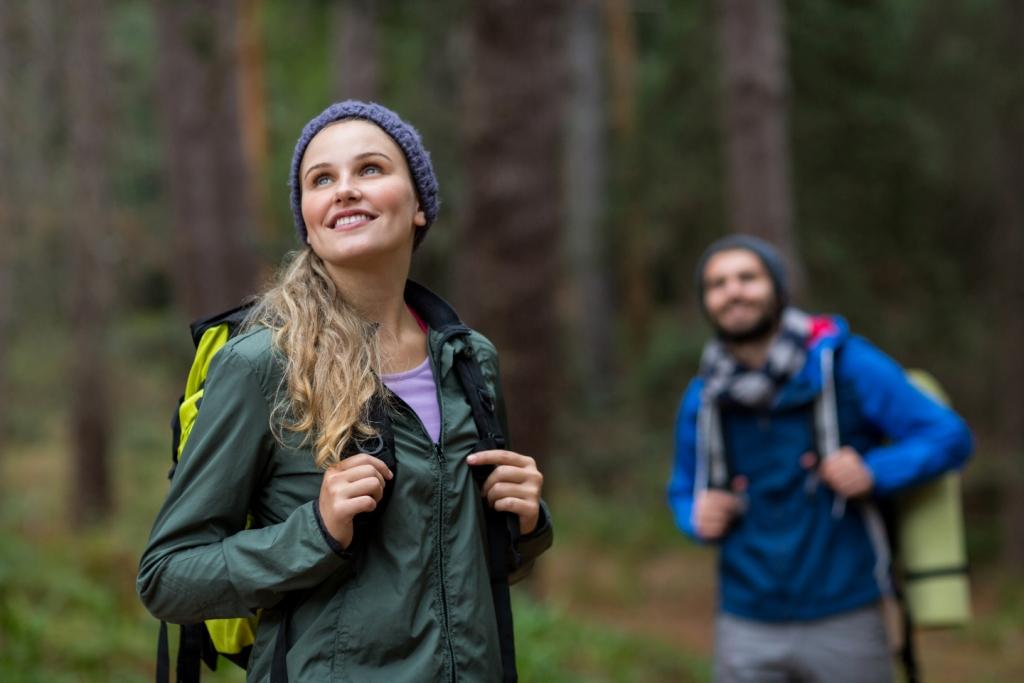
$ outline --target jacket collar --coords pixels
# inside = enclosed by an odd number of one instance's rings
[[[849,337],[849,328],[845,320],[838,316],[815,316],[817,324],[808,349],[807,358],[803,368],[784,385],[776,398],[775,408],[791,407],[812,402],[820,392],[822,387],[821,358],[822,350],[826,348],[839,349]]]
[[[424,286],[411,280],[407,280],[404,295],[405,300],[420,316],[430,329],[439,332],[442,338],[447,338],[454,335],[470,333],[470,328],[463,323],[452,306],[442,298]]]

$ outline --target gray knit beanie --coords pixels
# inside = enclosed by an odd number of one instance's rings
[[[407,161],[421,210],[425,213],[426,223],[416,234],[415,245],[420,243],[437,216],[440,203],[437,180],[432,167],[429,154],[423,146],[419,133],[394,112],[379,104],[354,100],[347,100],[333,104],[306,124],[296,144],[292,160],[289,180],[291,205],[296,229],[301,242],[307,244],[307,232],[301,209],[300,167],[306,148],[314,136],[329,124],[344,119],[360,119],[374,123],[391,137],[403,152]]]
[[[698,262],[695,274],[698,305],[703,313],[708,315],[704,303],[704,272],[711,257],[719,252],[740,249],[754,253],[764,265],[773,283],[779,312],[789,303],[786,267],[781,255],[773,245],[759,238],[745,234],[732,234],[715,241],[705,250]]]

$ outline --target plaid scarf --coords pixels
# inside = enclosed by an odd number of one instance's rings
[[[705,380],[698,417],[697,442],[698,455],[695,485],[700,488],[708,487],[727,488],[729,483],[720,418],[721,407],[740,406],[751,408],[766,408],[771,405],[780,387],[803,367],[807,358],[807,342],[813,330],[812,318],[804,312],[788,306],[783,312],[779,330],[771,344],[764,368],[752,369],[742,366],[728,351],[721,341],[713,339],[706,344],[701,361],[699,376]]]
[[[706,345],[702,356],[699,374],[705,381],[703,397],[705,401],[715,401],[722,405],[736,405],[750,407],[766,407],[770,405],[779,387],[800,370],[806,361],[806,346],[812,330],[812,318],[804,312],[789,306],[783,312],[779,330],[769,349],[765,366],[757,369],[745,368],[729,353],[720,340],[712,339]]]

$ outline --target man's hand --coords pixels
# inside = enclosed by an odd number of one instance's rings
[[[538,523],[543,476],[537,467],[533,458],[507,450],[489,450],[470,454],[466,459],[471,466],[484,465],[491,465],[495,467],[482,486],[481,492],[492,508],[498,511],[515,513],[519,518],[520,534],[528,534],[535,530]]]
[[[819,467],[819,474],[822,480],[839,495],[849,499],[861,497],[870,493],[874,485],[873,475],[864,463],[863,459],[856,449],[845,446],[822,461]]]
[[[743,505],[740,497],[736,493],[715,489],[706,489],[698,494],[695,504],[695,510],[694,515],[697,534],[704,540],[718,540],[725,535],[733,519],[741,513]],[[746,485],[746,479],[738,476],[733,483],[733,489],[738,492],[742,491]]]
[[[353,519],[357,514],[374,510],[383,495],[386,480],[392,479],[393,474],[382,460],[366,454],[359,454],[344,459],[324,471],[318,503],[321,517],[327,530],[344,550],[351,544],[354,532]]]

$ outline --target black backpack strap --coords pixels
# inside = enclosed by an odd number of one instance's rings
[[[205,630],[205,624],[182,624],[180,628],[180,636],[177,660],[177,683],[197,683],[200,679],[200,666],[202,646],[202,634],[199,629]]]
[[[519,564],[515,555],[514,544],[519,534],[517,517],[509,513],[495,511],[484,501],[483,505],[488,537],[491,588],[498,628],[503,671],[502,683],[515,683],[517,679],[513,624],[509,586],[510,568]],[[480,439],[476,450],[504,449],[508,446],[496,412],[495,398],[488,389],[478,362],[467,340],[464,346],[454,357],[454,368],[471,409]],[[481,486],[494,467],[473,467],[473,476]]]
[[[237,307],[211,315],[207,317],[193,321],[190,325],[190,332],[196,347],[207,329],[223,323],[227,323],[233,335],[239,326],[245,319],[249,312],[256,302],[255,299]]]
[[[920,683],[920,676],[918,667],[914,637],[914,626],[911,612],[906,597],[901,591],[897,594],[900,607],[903,617],[903,635],[902,646],[900,650],[900,659],[904,670],[906,683]]]
[[[170,668],[169,663],[169,659],[168,628],[167,623],[161,620],[158,637],[156,671],[156,683],[169,683]]]
[[[370,401],[368,421],[377,434],[367,439],[350,442],[342,457],[346,458],[359,453],[365,453],[379,458],[392,472],[393,478],[386,483],[382,497],[373,511],[357,514],[353,521],[354,528],[353,543],[351,550],[355,551],[358,547],[370,534],[370,529],[382,515],[390,500],[393,492],[395,479],[398,475],[393,432],[387,399],[382,396],[375,396]]]

